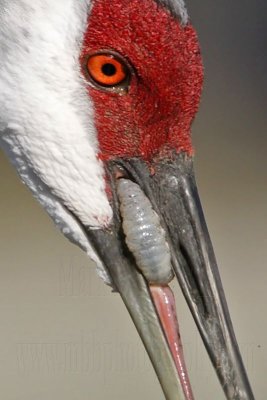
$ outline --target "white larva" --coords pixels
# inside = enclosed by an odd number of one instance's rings
[[[130,180],[126,179],[119,179],[117,182],[117,191],[120,204],[120,210],[122,218],[122,224],[127,246],[133,255],[137,265],[140,270],[150,284],[159,284],[164,285],[171,281],[173,277],[173,273],[171,265],[171,259],[169,247],[167,243],[164,230],[161,226],[159,217],[153,209],[149,200],[138,185]]]

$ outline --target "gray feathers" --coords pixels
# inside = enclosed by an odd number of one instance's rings
[[[167,8],[171,13],[173,15],[180,20],[183,25],[186,25],[188,22],[189,17],[188,16],[187,10],[185,5],[184,0],[156,0],[157,2]]]

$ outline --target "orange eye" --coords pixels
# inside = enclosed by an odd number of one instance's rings
[[[87,62],[87,69],[90,76],[97,84],[103,86],[107,88],[117,86],[125,82],[129,76],[129,70],[127,65],[121,60],[112,54],[96,54],[91,56],[90,56]]]

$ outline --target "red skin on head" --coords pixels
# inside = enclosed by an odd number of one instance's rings
[[[102,91],[89,86],[89,93],[94,103],[96,124],[100,150],[100,158],[107,160],[119,157],[141,157],[148,161],[155,156],[162,156],[171,151],[192,153],[190,127],[198,108],[203,79],[203,70],[197,37],[195,32],[191,25],[181,26],[179,21],[172,16],[167,9],[159,5],[153,0],[95,0],[90,14],[81,57],[82,61],[86,59],[86,55],[103,50],[112,50],[117,52],[127,60],[134,70],[130,85],[129,91],[123,95]]]

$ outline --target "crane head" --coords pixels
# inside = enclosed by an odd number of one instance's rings
[[[199,46],[195,31],[190,23],[185,25],[180,16],[174,17],[154,0],[146,1],[141,8],[139,0],[129,2],[115,0],[111,1],[100,1],[95,4],[90,15],[81,57],[82,67],[90,84],[89,93],[94,102],[96,123],[100,147],[100,155],[102,159],[112,159],[116,157],[139,157],[150,162],[152,157],[172,151],[192,153],[190,127],[198,107],[203,78],[203,71]],[[114,75],[110,70],[109,84],[100,69],[114,66]],[[119,70],[124,71],[121,77]]]
[[[67,2],[63,0],[16,0],[9,2],[2,0],[4,12],[0,14],[0,81],[2,94],[0,100],[0,143],[21,177],[66,236],[89,254],[97,262],[99,275],[120,294],[144,343],[168,400],[194,400],[183,364],[173,298],[168,284],[176,275],[228,400],[254,400],[241,358],[231,322],[217,266],[201,206],[194,177],[190,128],[199,104],[203,78],[203,70],[197,36],[189,20],[183,0],[71,0]]]

